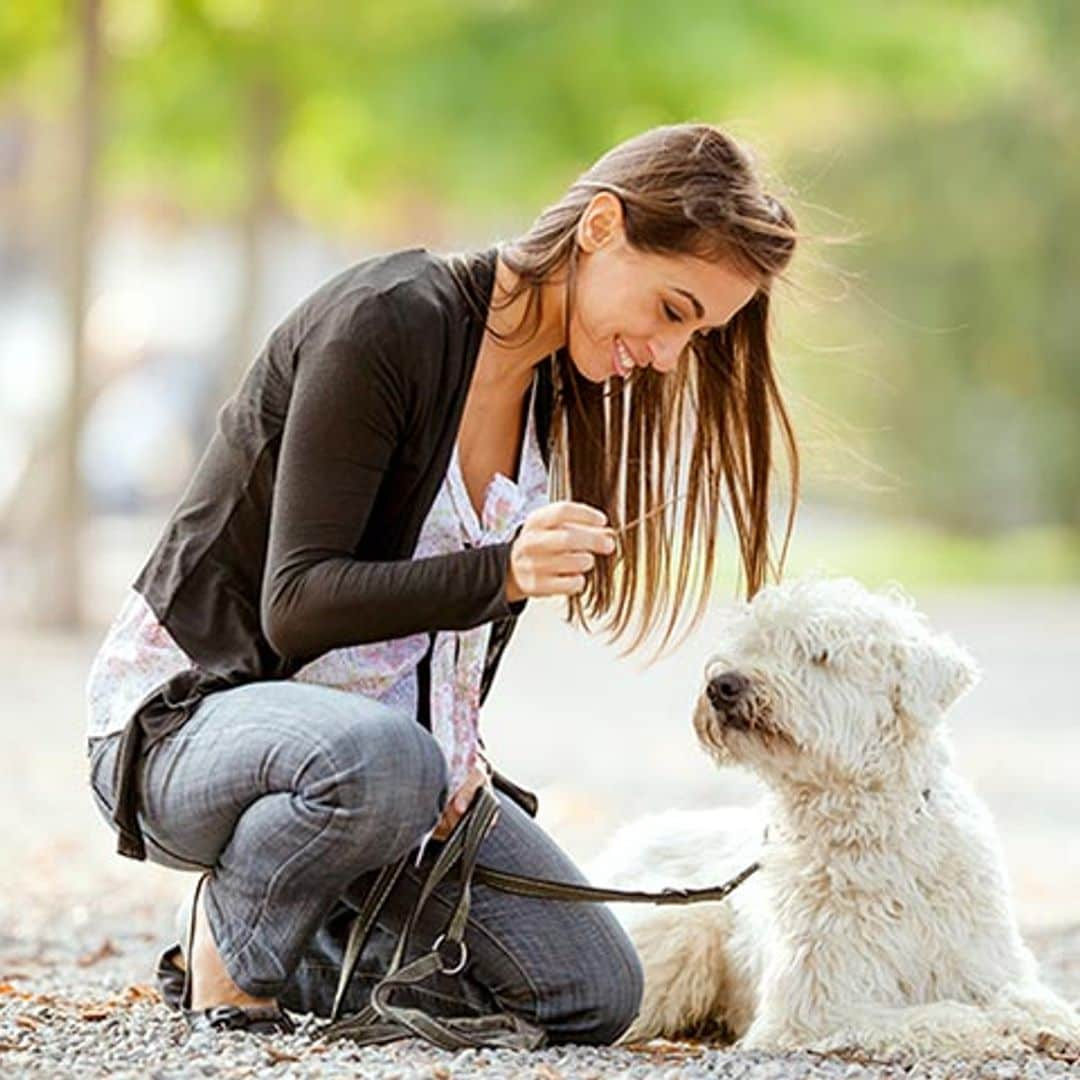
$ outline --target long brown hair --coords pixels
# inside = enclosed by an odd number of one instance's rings
[[[574,182],[562,198],[544,210],[525,234],[499,247],[499,256],[519,278],[498,309],[529,291],[520,325],[510,334],[490,333],[502,341],[513,339],[531,323],[527,341],[542,323],[541,285],[565,270],[567,283],[565,338],[568,342],[578,248],[574,234],[594,193],[605,189],[621,199],[627,243],[643,252],[719,260],[760,284],[756,292],[725,326],[695,334],[672,373],[637,368],[623,384],[596,384],[578,374],[565,345],[552,357],[555,392],[552,420],[551,495],[600,507],[621,535],[619,558],[598,558],[582,594],[568,596],[568,620],[587,628],[589,617],[608,616],[604,629],[618,639],[637,613],[640,629],[622,656],[636,649],[668,612],[661,651],[678,623],[693,568],[699,572],[697,604],[684,636],[703,618],[713,585],[718,520],[723,509],[730,513],[740,549],[743,586],[749,600],[772,574],[778,581],[786,558],[799,494],[799,457],[794,433],[774,376],[769,338],[770,287],[790,263],[798,234],[791,211],[763,189],[749,149],[708,123],[685,123],[652,128],[613,147]],[[791,491],[784,538],[778,561],[770,553],[769,502],[774,426],[779,429],[789,460]],[[675,539],[683,540],[673,582]],[[670,510],[682,502],[681,524]],[[669,483],[681,492],[674,498],[664,490]]]

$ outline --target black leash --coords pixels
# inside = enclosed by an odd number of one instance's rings
[[[546,1044],[546,1032],[541,1027],[512,1013],[497,1013],[476,1017],[435,1018],[419,1009],[394,1005],[389,998],[395,988],[417,983],[435,973],[455,974],[463,970],[468,959],[464,933],[470,906],[472,881],[478,881],[506,892],[542,898],[592,902],[605,901],[642,902],[664,905],[722,900],[761,867],[756,860],[721,886],[699,889],[666,888],[658,893],[604,889],[509,873],[475,864],[479,846],[492,824],[499,807],[498,799],[487,785],[477,788],[469,807],[455,825],[433,863],[399,937],[385,976],[372,989],[369,1004],[353,1017],[339,1017],[346,992],[379,913],[412,853],[382,868],[350,930],[330,1020],[321,1033],[328,1040],[348,1038],[363,1046],[417,1035],[447,1050],[489,1045],[533,1050]],[[458,878],[463,888],[444,931],[434,940],[431,950],[402,967],[401,962],[420,910],[435,888],[459,859]],[[449,958],[440,951],[447,943],[453,947]]]
[[[760,868],[760,862],[754,861],[723,885],[698,889],[665,888],[658,893],[642,891],[627,891],[577,885],[494,870],[478,864],[474,872],[474,879],[506,892],[551,899],[601,901],[649,902],[660,906],[722,900]]]

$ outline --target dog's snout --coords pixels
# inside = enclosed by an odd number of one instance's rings
[[[706,693],[712,705],[716,708],[720,708],[732,705],[740,699],[748,690],[750,686],[750,679],[736,671],[728,671],[716,675],[708,681]]]

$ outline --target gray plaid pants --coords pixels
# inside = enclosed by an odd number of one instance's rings
[[[448,795],[446,760],[432,735],[411,717],[357,693],[291,681],[250,683],[206,696],[183,727],[154,745],[146,756],[140,817],[150,860],[182,871],[212,870],[203,891],[210,929],[228,973],[239,987],[253,996],[274,997],[292,1011],[329,1015],[349,925],[381,866],[417,849],[420,839],[438,820]],[[465,938],[469,960],[462,973],[434,975],[420,986],[396,991],[394,1000],[442,1017],[512,1011],[544,1027],[550,1042],[610,1044],[629,1026],[640,1006],[643,979],[640,959],[622,927],[604,904],[519,897],[475,883]],[[503,792],[496,792],[501,811],[480,848],[478,862],[497,869],[585,884],[583,873],[527,813]],[[362,1009],[390,959],[397,937],[440,842],[432,839],[418,869],[413,855],[383,910],[351,985],[344,1012]],[[426,951],[446,923],[459,887],[445,878],[428,901],[414,929],[405,962]],[[110,825],[114,801],[113,774],[119,735],[90,740],[90,778],[94,800]]]

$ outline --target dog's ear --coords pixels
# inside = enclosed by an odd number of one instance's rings
[[[893,703],[898,715],[916,721],[932,722],[937,719],[964,693],[976,685],[982,674],[974,658],[946,634],[929,634],[915,638],[910,638],[894,647],[894,665],[896,680],[893,690]]]

